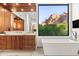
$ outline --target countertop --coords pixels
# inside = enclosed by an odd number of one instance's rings
[[[34,35],[36,34],[32,32],[28,32],[20,31],[5,31],[5,35],[4,33],[2,34],[0,34],[0,36],[4,36],[7,35],[5,36],[10,35],[15,35],[13,36],[18,35]]]

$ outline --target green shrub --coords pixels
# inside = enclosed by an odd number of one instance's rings
[[[63,31],[67,28],[64,27],[67,27],[63,24],[58,26],[55,24],[49,24],[42,26],[43,25],[39,25],[38,30],[39,37],[40,36],[58,36],[67,35],[67,31]]]

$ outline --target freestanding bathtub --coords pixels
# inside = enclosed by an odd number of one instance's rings
[[[44,54],[47,55],[79,55],[79,41],[75,41],[70,39],[42,39],[43,46]]]

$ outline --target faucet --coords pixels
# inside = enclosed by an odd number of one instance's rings
[[[73,32],[74,40],[77,41],[77,32],[75,31]]]

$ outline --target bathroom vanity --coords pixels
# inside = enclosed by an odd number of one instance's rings
[[[23,50],[21,49],[26,50],[35,50],[36,47],[35,44],[36,46],[35,41],[35,34],[33,33],[33,29],[31,29],[32,25],[29,23],[33,23],[31,22],[31,18],[32,14],[31,16],[32,13],[24,12],[26,13],[18,12],[16,12],[14,13],[8,10],[1,5],[0,8],[1,9],[0,12],[0,50],[14,49],[18,49]],[[32,18],[32,20],[35,20],[35,18]],[[1,11],[1,10],[5,10],[6,11]],[[26,14],[28,13],[28,15]]]
[[[35,38],[35,34],[33,32],[37,31],[36,30],[36,26],[35,28],[36,22],[36,4],[33,3],[31,7],[31,8],[34,7],[34,9],[32,12],[28,7],[27,10],[25,10],[27,9],[22,7],[26,7],[29,6],[28,3],[24,4],[21,3],[20,5],[20,2],[17,8],[17,5],[13,3],[13,4],[8,3],[5,5],[0,3],[0,50],[4,50],[11,49],[12,50],[13,49],[28,50],[35,50],[36,46]],[[13,9],[12,9],[11,8],[15,8],[16,10],[17,11],[13,11]],[[22,12],[20,9],[21,8],[23,8],[23,10]],[[12,7],[9,9],[6,7],[10,7],[8,6]],[[20,8],[18,8],[19,6]]]
[[[33,33],[21,34],[20,33],[16,35],[17,34],[12,34],[8,33],[10,34],[0,34],[0,49],[2,50],[9,49],[13,49],[26,50],[35,50],[36,46],[35,48],[35,35]]]

